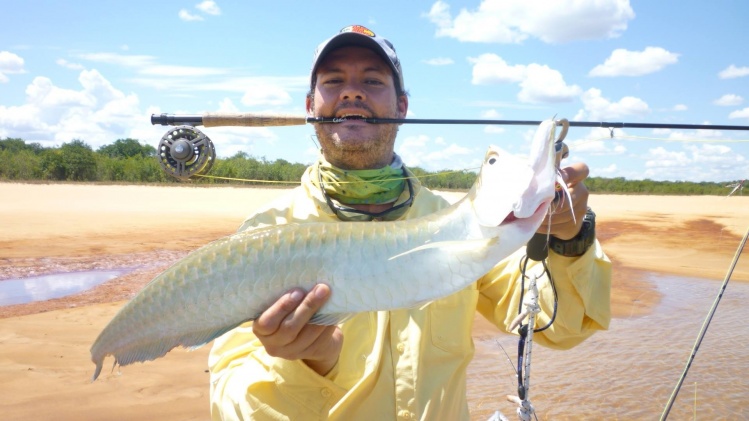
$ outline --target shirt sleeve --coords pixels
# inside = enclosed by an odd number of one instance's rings
[[[306,419],[310,420],[327,419],[329,409],[347,392],[327,377],[319,375],[300,361],[291,361],[269,356],[251,331],[251,324],[247,323],[216,340],[209,356],[209,364],[211,375],[210,395],[212,420],[289,420]]]
[[[557,294],[558,299],[555,319],[549,328],[534,335],[533,340],[546,347],[557,349],[568,349],[577,345],[597,331],[608,329],[611,317],[610,302],[611,278],[611,263],[597,241],[584,255],[577,257],[565,257],[550,251],[547,263]],[[478,305],[479,312],[501,330],[507,332],[512,321],[518,314],[521,308],[523,291],[527,291],[528,281],[523,281],[520,267],[526,250],[522,249],[496,266],[479,281],[480,295]],[[552,286],[547,276],[543,276],[538,282],[540,312],[537,316],[536,328],[546,325],[553,317],[555,300]],[[543,266],[540,262],[529,261],[526,274],[543,273]]]

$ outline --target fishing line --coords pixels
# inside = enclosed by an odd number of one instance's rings
[[[295,184],[293,185],[301,184],[301,181],[288,181],[272,180],[250,179],[216,176],[201,174],[194,174],[191,176],[195,177],[233,181],[238,181],[256,183],[281,184]],[[419,175],[415,175],[407,177],[401,177],[386,179],[381,181],[398,181],[410,179],[423,179],[458,173],[462,173],[468,171],[475,171],[480,169],[480,167],[472,167],[474,168],[469,168],[458,170],[443,171],[435,173]],[[352,183],[356,183],[361,181],[340,181],[341,184]]]
[[[705,320],[682,373],[666,405],[660,419],[662,421],[666,420],[678,393],[687,375],[689,369],[696,356],[696,354],[722,297],[740,256],[749,237],[749,227],[735,253],[733,260],[725,277],[723,283]]]

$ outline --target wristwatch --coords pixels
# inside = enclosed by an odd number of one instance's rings
[[[583,255],[595,242],[595,214],[589,207],[583,219],[582,227],[576,236],[568,240],[562,240],[555,237],[551,236],[549,240],[549,245],[551,249],[558,254],[569,257],[575,257]]]

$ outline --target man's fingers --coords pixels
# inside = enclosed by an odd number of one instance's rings
[[[278,335],[279,340],[293,341],[296,336],[325,302],[330,294],[330,288],[323,284],[318,284],[307,294],[301,289],[296,288],[286,293],[262,314],[253,324],[253,332],[258,336]]]
[[[256,319],[253,323],[253,330],[256,335],[261,336],[267,336],[275,333],[280,327],[283,321],[294,311],[304,298],[305,294],[303,290],[296,288],[285,294],[280,298]]]
[[[584,163],[575,163],[571,165],[560,170],[563,178],[569,187],[573,186],[579,183],[587,178],[589,174],[589,167]]]
[[[290,315],[283,320],[282,325],[282,329],[297,333],[307,324],[312,317],[322,306],[327,300],[330,294],[330,287],[324,284],[319,284],[314,286],[310,292],[306,295],[302,301],[293,311]]]

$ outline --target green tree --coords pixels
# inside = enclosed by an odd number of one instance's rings
[[[144,157],[152,157],[156,155],[156,149],[149,145],[142,145],[138,140],[130,138],[118,139],[112,144],[103,146],[98,149],[97,153],[108,156],[112,158],[128,158],[137,156]]]
[[[62,159],[62,163],[65,173],[65,179],[73,181],[92,181],[96,179],[96,160],[95,155],[91,147],[81,140],[76,139],[68,143],[64,143],[60,148],[60,152]]]

